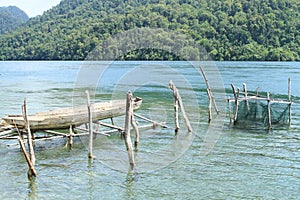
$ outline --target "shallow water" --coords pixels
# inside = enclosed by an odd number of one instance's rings
[[[17,147],[6,147],[16,141],[0,141],[0,184],[0,199],[153,199],[295,199],[299,198],[300,176],[300,114],[299,110],[300,88],[297,83],[300,78],[300,62],[215,62],[217,68],[206,68],[213,90],[220,91],[220,83],[225,91],[230,92],[230,82],[239,87],[245,82],[249,91],[255,91],[258,86],[262,92],[271,92],[271,95],[282,98],[287,98],[287,78],[291,76],[292,84],[292,120],[290,126],[278,126],[269,132],[265,127],[248,130],[241,128],[232,128],[229,124],[228,114],[222,112],[221,117],[214,116],[214,122],[209,126],[207,122],[207,99],[205,83],[198,71],[190,63],[180,62],[118,62],[112,63],[53,62],[0,62],[0,103],[0,115],[20,113],[23,100],[26,96],[28,112],[33,113],[40,111],[86,103],[84,93],[79,87],[92,89],[92,100],[96,101],[123,98],[129,89],[133,91],[135,95],[143,97],[143,106],[137,113],[142,114],[158,121],[166,121],[170,129],[141,130],[141,139],[140,150],[136,153],[137,167],[134,172],[128,172],[127,156],[123,142],[117,134],[107,138],[99,137],[95,140],[94,149],[95,160],[88,162],[85,138],[77,139],[72,152],[64,147],[65,140],[36,144],[36,168],[38,175],[35,181],[28,181],[26,173],[28,168],[23,156]],[[181,127],[178,137],[174,136],[173,107],[173,98],[167,84],[171,78],[178,87],[194,131],[188,135],[182,118],[180,118]],[[216,93],[218,105],[222,111],[228,109],[224,99],[231,94]],[[114,123],[122,125],[124,118],[117,118]]]

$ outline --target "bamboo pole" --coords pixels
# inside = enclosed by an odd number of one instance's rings
[[[120,131],[124,131],[124,128],[122,127],[120,127],[106,123],[99,121],[95,122],[94,123],[104,126],[105,127],[106,127],[119,130]]]
[[[0,134],[0,138],[5,137],[8,135],[10,135],[12,133],[16,132],[16,128],[12,128],[12,129],[2,131]]]
[[[168,126],[163,123],[165,122],[157,122],[142,116],[138,114],[134,113],[134,117],[135,116],[146,121],[153,123],[153,126],[157,126],[158,125],[164,128],[168,128]]]
[[[270,95],[268,91],[267,95],[268,109],[268,125],[269,129],[272,129],[272,120],[271,115],[270,100]]]
[[[69,136],[67,134],[55,131],[51,130],[43,130],[43,132],[52,134],[56,135],[60,135],[65,137]]]
[[[60,135],[48,137],[46,137],[35,139],[36,142],[50,140],[55,139],[59,139],[63,138],[68,137],[67,133],[66,135]],[[93,134],[98,134],[106,136],[110,136],[111,133],[119,132],[121,130],[115,129],[111,129],[113,130],[102,131],[104,132],[99,132],[93,131]],[[89,129],[86,129],[77,127],[73,129],[75,130],[82,131],[86,131],[83,133],[77,133],[72,136],[74,137],[79,137],[89,135],[88,130]],[[146,124],[148,125],[138,126],[139,129],[152,128],[153,126],[153,124]],[[9,144],[6,146],[11,147],[19,145],[19,143],[12,143],[14,144]],[[18,139],[18,137],[17,137],[13,139]],[[50,131],[48,130],[47,130],[43,132]]]
[[[187,126],[189,132],[193,131],[188,118],[185,111],[181,97],[178,90],[174,84],[172,80],[171,80],[169,84],[169,88],[173,91],[174,99],[175,99],[174,102],[175,100],[174,107],[175,113],[176,115],[176,110],[175,110],[177,106],[177,102],[180,107],[182,114],[183,117]],[[175,115],[175,119],[176,123],[177,123],[176,119],[177,121],[178,117],[177,120]],[[176,127],[177,129],[177,124]],[[178,109],[177,110],[178,112]],[[175,130],[176,132],[176,129]]]
[[[101,132],[93,131],[93,134],[98,134],[106,136],[111,136],[105,132]],[[84,131],[90,132],[89,131],[89,129],[82,128],[80,127],[76,127],[75,130]],[[74,136],[77,136],[79,134],[74,134]]]
[[[35,165],[35,161],[36,161],[33,145],[32,134],[30,128],[30,123],[27,117],[26,100],[26,98],[24,98],[24,102],[22,108],[23,115],[24,121],[25,130],[27,131],[27,136],[28,146],[29,150],[30,160],[33,166]]]
[[[133,151],[131,139],[130,134],[130,129],[131,117],[132,113],[131,110],[133,109],[132,106],[132,94],[130,91],[127,93],[126,104],[126,108],[125,125],[124,137],[126,148],[128,155],[130,166],[131,169],[133,169],[135,165],[135,161]]]
[[[93,153],[93,134],[92,117],[92,113],[91,109],[90,96],[88,90],[86,90],[87,100],[88,117],[88,122],[89,120],[88,124],[89,136],[89,143],[88,154],[88,158],[90,159],[94,158],[92,151]]]

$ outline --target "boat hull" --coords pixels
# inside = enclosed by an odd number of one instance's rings
[[[30,129],[34,131],[40,130],[55,129],[65,129],[70,127],[70,125],[74,126],[78,126],[83,124],[88,123],[88,113],[87,106],[78,106],[80,107],[63,108],[52,110],[45,112],[40,112],[32,115],[28,115],[28,120],[30,125]],[[93,118],[93,121],[96,121],[114,117],[119,116],[125,115],[126,109],[126,100],[114,100],[106,102],[95,103],[91,105],[91,109]],[[21,129],[25,128],[24,127],[24,121],[22,115],[9,115],[2,118],[2,125],[9,126],[16,126]],[[142,98],[135,98],[133,102],[133,109],[135,110],[139,109],[142,103]]]

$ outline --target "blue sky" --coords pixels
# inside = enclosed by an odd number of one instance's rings
[[[43,14],[43,12],[53,7],[54,6],[58,5],[61,0],[0,0],[0,7],[3,6],[16,6],[26,12],[29,17],[35,17],[35,16]]]

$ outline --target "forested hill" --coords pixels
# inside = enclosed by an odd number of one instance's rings
[[[178,31],[188,34],[208,51],[214,60],[272,60],[276,61],[283,60],[300,60],[300,0],[294,0],[166,0],[62,0],[60,4],[40,16],[30,19],[25,26],[20,28],[12,33],[0,35],[0,60],[83,60],[89,52],[102,41],[115,34],[137,27],[146,27],[161,28]],[[166,59],[162,52],[151,57],[151,59]],[[144,59],[138,52],[134,59]]]
[[[6,7],[0,7],[0,34],[6,33],[10,31],[15,29],[26,22],[29,18],[27,14],[16,6],[10,6]]]

